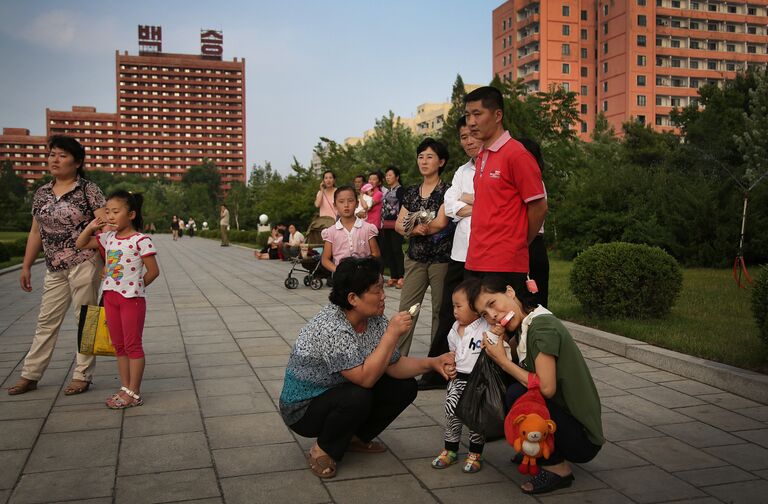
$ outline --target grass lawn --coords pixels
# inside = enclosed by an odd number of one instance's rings
[[[597,318],[586,315],[569,288],[569,278],[572,262],[551,259],[549,308],[560,318],[642,341],[679,352],[761,372],[768,373],[768,347],[760,338],[751,310],[751,288],[739,289],[731,276],[731,271],[697,268],[683,270],[683,289],[668,318],[643,320]]]
[[[11,242],[21,238],[26,238],[29,232],[26,231],[0,231],[0,242]]]

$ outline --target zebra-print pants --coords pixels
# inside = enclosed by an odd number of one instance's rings
[[[455,414],[455,408],[467,384],[467,380],[457,377],[448,382],[445,405],[446,424],[444,433],[445,449],[453,451],[458,451],[463,425],[461,421]],[[484,436],[471,430],[469,431],[470,451],[474,452],[481,453],[485,441]]]

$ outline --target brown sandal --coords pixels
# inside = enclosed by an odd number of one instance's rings
[[[382,453],[388,451],[385,445],[381,443],[376,441],[372,441],[365,443],[358,439],[354,439],[350,441],[347,450],[348,452],[369,453]]]
[[[8,388],[8,395],[18,395],[23,394],[27,392],[32,391],[37,389],[37,380],[30,380],[25,378],[21,378],[17,383],[12,386]]]
[[[64,389],[64,395],[70,396],[71,395],[75,395],[83,393],[89,390],[91,383],[90,381],[72,379],[69,385]]]
[[[329,455],[322,455],[316,458],[312,456],[311,452],[306,455],[310,470],[317,476],[317,477],[327,479],[335,477],[336,473],[336,463]]]

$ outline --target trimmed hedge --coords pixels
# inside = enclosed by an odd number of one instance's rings
[[[8,261],[10,259],[14,257],[23,257],[26,250],[26,238],[20,238],[11,242],[0,242],[0,262]]]
[[[759,333],[764,343],[768,344],[768,266],[763,266],[758,274],[754,284],[752,295],[752,311],[759,330]]]
[[[570,288],[587,313],[604,317],[659,318],[668,315],[682,288],[682,273],[676,260],[662,249],[645,245],[617,242],[605,244],[597,244],[587,249],[575,259],[570,277]]]
[[[271,232],[246,231],[244,230],[233,230],[235,229],[229,231],[229,241],[234,242],[253,244],[261,248],[265,247]],[[197,233],[199,237],[214,239],[220,239],[220,229],[210,229],[208,230],[201,230]]]

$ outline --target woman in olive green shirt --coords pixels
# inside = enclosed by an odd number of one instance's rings
[[[551,415],[557,426],[555,434],[555,450],[549,459],[541,461],[542,470],[522,486],[524,493],[543,493],[570,486],[574,478],[569,462],[586,463],[596,456],[605,441],[602,429],[600,400],[589,370],[579,349],[564,325],[546,309],[533,303],[534,296],[528,293],[517,293],[499,277],[485,277],[468,289],[469,300],[476,310],[492,324],[498,324],[511,310],[514,314],[504,328],[509,335],[516,334],[517,339],[510,342],[513,346],[517,344],[517,356],[520,366],[506,356],[501,337],[496,344],[484,341],[485,353],[516,380],[508,387],[506,399],[507,408],[511,408],[516,399],[527,391],[529,373],[534,373],[539,377],[541,391]]]

